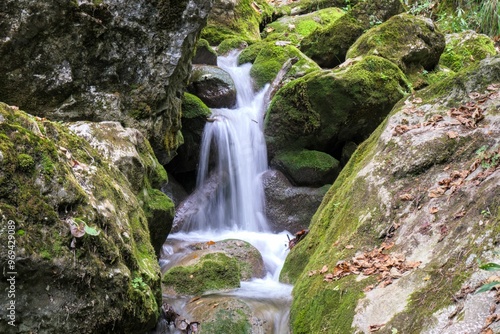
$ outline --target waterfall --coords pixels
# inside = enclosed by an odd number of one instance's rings
[[[255,93],[250,75],[251,63],[237,67],[237,52],[234,51],[225,57],[219,57],[218,62],[219,66],[230,74],[234,81],[237,91],[237,103],[235,109],[222,108],[218,109],[212,109],[211,121],[205,125],[202,141],[197,181],[197,188],[205,187],[209,179],[218,184],[207,203],[203,203],[203,208],[188,222],[183,227],[183,231],[202,230],[225,230],[268,231],[268,225],[265,216],[264,192],[260,174],[267,170],[267,154],[265,141],[263,133],[263,119],[267,86],[259,92]]]
[[[219,57],[218,66],[230,73],[235,83],[237,91],[237,103],[234,109],[212,109],[211,122],[207,122],[203,133],[197,182],[197,189],[189,197],[182,208],[177,210],[176,217],[183,222],[181,230],[169,235],[162,249],[160,264],[163,273],[173,266],[187,258],[193,251],[192,244],[206,241],[216,242],[228,239],[237,239],[246,241],[251,244],[260,252],[266,272],[265,277],[242,281],[239,289],[203,294],[198,302],[205,299],[230,297],[245,301],[247,305],[251,306],[255,317],[272,328],[274,334],[289,334],[288,324],[292,285],[279,283],[279,275],[287,253],[287,230],[276,234],[270,232],[265,215],[264,191],[261,176],[267,169],[267,153],[263,131],[263,121],[266,103],[267,86],[255,94],[250,76],[251,64],[237,66],[237,52],[233,52],[226,57]],[[180,296],[171,296],[164,294],[162,300],[182,313],[189,300]],[[161,329],[168,325],[161,318],[155,334],[181,333],[174,328],[170,331]],[[203,319],[197,319],[203,327]]]

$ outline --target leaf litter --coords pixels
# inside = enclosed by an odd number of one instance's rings
[[[407,261],[403,254],[393,253],[386,252],[394,246],[394,242],[384,242],[380,247],[376,247],[372,250],[357,254],[350,261],[339,261],[331,271],[325,264],[321,270],[313,270],[308,273],[309,277],[319,274],[322,274],[325,282],[331,282],[349,275],[363,275],[367,276],[378,275],[377,279],[377,286],[384,287],[393,283],[394,280],[400,278],[406,272],[416,268],[422,263],[419,261]],[[363,290],[366,292],[372,290],[376,285],[370,285]]]

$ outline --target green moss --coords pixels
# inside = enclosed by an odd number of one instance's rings
[[[189,93],[185,92],[183,96],[182,105],[182,113],[183,113],[182,117],[191,119],[192,118],[202,117],[204,118],[208,117],[211,113],[210,109],[207,107],[203,101],[194,95]]]
[[[291,151],[283,152],[276,156],[276,159],[278,159],[287,165],[294,166],[294,169],[308,168],[309,167],[314,166],[314,168],[321,170],[326,170],[331,169],[333,165],[338,164],[338,161],[329,155],[325,153],[318,151],[302,150],[297,152]]]
[[[34,161],[32,157],[30,155],[22,153],[17,156],[19,167],[22,171],[31,171],[34,166]]]
[[[243,40],[239,38],[229,38],[220,43],[217,49],[218,53],[219,54],[223,55],[228,53],[233,50],[237,49],[241,49],[245,47],[247,45],[246,41]]]
[[[493,42],[487,35],[477,34],[471,31],[467,31],[462,33],[454,34],[447,36],[447,44],[445,49],[439,60],[440,65],[445,66],[456,72],[457,72],[487,57],[495,55],[496,53],[495,47]]]
[[[241,65],[247,63],[254,63],[254,62],[261,50],[266,48],[268,46],[268,42],[261,41],[253,44],[249,46],[242,51],[238,57],[238,65]]]
[[[223,309],[219,309],[214,316],[215,320],[207,323],[203,323],[203,332],[208,334],[229,333],[248,334],[252,333],[252,327],[244,313],[241,310],[229,311]]]
[[[334,8],[326,8],[309,14],[296,16],[287,16],[267,25],[262,34],[263,38],[268,41],[273,40],[289,41],[295,45],[299,43],[303,38],[311,34],[315,30],[332,23],[344,14],[344,13],[341,9],[333,7]]]
[[[230,288],[235,288],[240,286],[240,270],[236,260],[222,253],[211,253],[205,255],[194,265],[190,266],[174,267],[165,273],[162,280],[164,284],[173,288],[178,293],[190,295],[196,295],[211,290],[218,290]]]
[[[355,58],[360,56],[375,55],[385,58],[393,62],[397,65],[406,73],[410,73],[416,70],[424,69],[428,71],[432,70],[437,64],[444,47],[445,43],[444,35],[431,27],[425,19],[406,14],[401,14],[392,17],[385,22],[371,29],[360,37],[349,49],[345,58]],[[416,50],[410,46],[425,44],[425,51]]]
[[[252,6],[253,0],[243,0],[236,3],[234,10],[230,14],[226,12],[222,15],[212,9],[212,13],[208,19],[207,26],[201,31],[201,38],[205,39],[212,45],[218,45],[226,39],[235,38],[251,43],[260,40],[260,32],[259,27],[261,22],[264,22],[270,18],[272,10],[266,1],[261,0],[255,1],[261,9],[260,13],[255,10]]]
[[[282,46],[278,46],[273,43],[267,43],[267,45],[261,49],[257,56],[251,69],[250,74],[254,80],[256,87],[261,88],[267,83],[272,82],[286,61],[291,58],[296,57],[298,61],[294,64],[287,74],[288,77],[301,76],[316,71],[320,69],[317,65],[300,52],[297,48],[291,45]]]

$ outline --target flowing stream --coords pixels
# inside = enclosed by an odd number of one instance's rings
[[[289,309],[291,301],[291,286],[279,283],[278,278],[287,253],[287,230],[277,234],[269,232],[265,211],[264,191],[261,176],[267,169],[267,154],[263,130],[263,120],[266,104],[266,87],[255,94],[250,76],[251,63],[237,66],[237,51],[225,57],[219,57],[218,66],[227,71],[234,80],[237,91],[237,104],[235,109],[212,109],[211,122],[207,122],[204,130],[197,181],[197,191],[211,183],[210,196],[201,200],[191,202],[196,209],[191,211],[190,217],[186,218],[180,232],[170,234],[163,247],[160,263],[163,273],[190,251],[189,245],[195,242],[219,241],[226,239],[237,239],[247,241],[259,250],[263,258],[266,272],[265,277],[242,282],[240,288],[230,291],[203,295],[202,299],[217,296],[231,296],[245,301],[253,310],[254,314],[272,329],[272,333],[281,334],[289,333],[288,323]],[[164,299],[178,312],[184,308],[188,300],[164,295]],[[203,319],[195,319],[200,322],[203,327]],[[187,318],[190,314],[182,314]]]

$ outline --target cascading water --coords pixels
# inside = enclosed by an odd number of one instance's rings
[[[273,333],[280,334],[289,333],[288,324],[288,316],[291,299],[291,286],[277,282],[287,251],[287,231],[277,234],[270,233],[265,215],[264,191],[261,176],[267,169],[267,154],[263,131],[263,117],[267,87],[258,93],[254,92],[250,75],[251,64],[237,66],[237,53],[233,52],[228,57],[219,57],[218,65],[229,73],[235,82],[237,93],[237,104],[235,109],[212,109],[211,121],[206,124],[203,135],[197,184],[197,190],[208,186],[210,195],[200,200],[193,200],[191,205],[196,207],[195,213],[185,219],[182,230],[169,236],[163,248],[163,253],[160,264],[164,273],[189,251],[189,244],[202,241],[216,241],[228,239],[240,239],[248,242],[259,250],[263,258],[267,274],[264,278],[241,283],[241,287],[233,291],[202,296],[205,298],[222,295],[242,299],[253,308],[255,314],[265,322],[272,325]],[[173,300],[164,295],[164,300],[177,309],[182,309],[187,301],[178,299]],[[203,327],[203,319],[196,319],[201,322]]]

